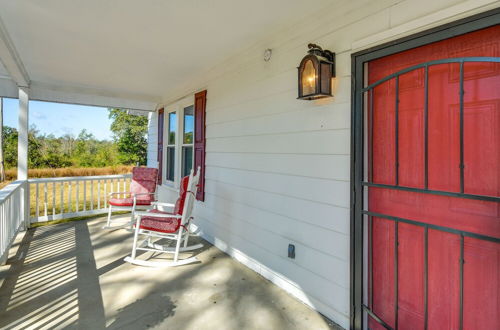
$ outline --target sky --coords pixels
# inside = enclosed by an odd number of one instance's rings
[[[76,105],[35,101],[30,101],[29,106],[29,122],[30,126],[34,124],[41,133],[46,134],[53,134],[57,137],[67,134],[72,134],[76,137],[82,129],[85,129],[93,134],[98,140],[111,140],[112,136],[110,129],[111,121],[108,117],[108,112],[107,108]],[[4,125],[17,128],[18,126],[18,99],[3,98],[4,114]]]

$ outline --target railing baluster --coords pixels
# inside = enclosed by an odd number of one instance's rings
[[[44,215],[46,219],[48,215],[48,195],[47,182],[45,182],[44,185]]]
[[[106,178],[104,181],[104,207],[107,208],[107,184],[108,180]]]
[[[52,184],[52,216],[54,217],[56,213],[56,184],[54,181]]]
[[[39,215],[39,185],[40,184],[36,183],[36,188],[35,199],[36,203],[35,210],[35,215],[36,221],[38,221]]]
[[[69,181],[68,184],[68,213],[72,213],[72,202],[71,198],[72,186],[72,181]]]
[[[65,203],[64,202],[64,181],[62,181],[60,185],[60,211],[61,217],[64,212]]]
[[[94,181],[92,180],[90,181],[91,185],[91,200],[90,209],[93,210],[94,208]]]
[[[84,200],[83,205],[83,211],[86,211],[86,206],[87,200],[86,195],[87,197],[86,188],[86,180],[84,180],[83,183],[83,187],[84,191],[83,196]]]
[[[101,180],[98,180],[98,195],[97,208],[100,209],[101,207]]]
[[[79,189],[80,181],[75,181],[76,186],[75,191],[75,212],[78,212],[79,210]]]

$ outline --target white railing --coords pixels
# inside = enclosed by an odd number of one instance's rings
[[[131,174],[123,174],[119,175],[92,176],[70,177],[62,177],[31,179],[28,180],[30,187],[30,223],[84,216],[104,213],[108,211],[108,196],[110,192],[128,192],[130,186]]]
[[[0,265],[4,264],[8,258],[9,249],[19,230],[24,229],[29,225],[25,220],[27,219],[28,207],[27,199],[28,195],[27,190],[27,185],[26,181],[15,181],[0,190]]]

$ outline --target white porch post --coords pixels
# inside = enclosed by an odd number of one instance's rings
[[[18,138],[18,163],[17,180],[28,180],[28,141],[29,119],[29,89],[25,87],[19,87],[19,105]],[[22,192],[24,196],[22,200],[22,206],[25,228],[29,227],[30,208],[29,193],[29,184],[25,182]]]
[[[18,171],[17,180],[27,180],[28,176],[28,124],[29,101],[28,92],[28,88],[20,87],[19,90],[19,118],[18,127],[19,125],[18,134]]]

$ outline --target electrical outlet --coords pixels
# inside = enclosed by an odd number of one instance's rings
[[[295,246],[293,244],[289,244],[288,249],[288,257],[292,259],[295,259]]]

